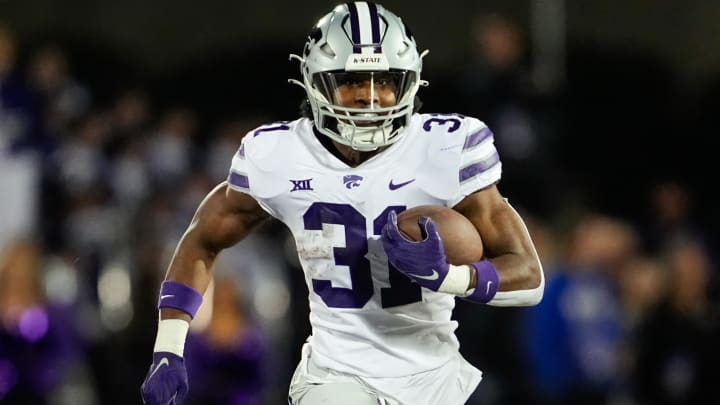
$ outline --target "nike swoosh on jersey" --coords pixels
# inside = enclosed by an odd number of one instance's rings
[[[422,275],[415,273],[406,273],[412,277],[426,280],[431,281],[436,280],[439,278],[439,274],[436,270],[432,269],[432,273],[429,275]]]
[[[398,189],[415,181],[417,179],[412,179],[408,181],[402,183],[396,184],[394,184],[392,179],[391,179],[388,186],[390,190],[394,190]]]

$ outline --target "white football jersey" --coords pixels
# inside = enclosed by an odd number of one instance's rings
[[[380,239],[381,230],[391,209],[397,212],[419,205],[432,204],[452,207],[469,194],[497,182],[501,174],[501,165],[494,143],[492,132],[479,120],[459,115],[415,114],[404,136],[395,144],[357,167],[350,167],[325,149],[313,132],[312,121],[305,118],[262,126],[247,134],[232,162],[228,183],[232,189],[249,194],[269,213],[286,224],[293,234],[309,291],[312,353],[317,366],[366,377],[388,377],[405,376],[436,368],[457,356],[458,342],[454,333],[458,323],[450,319],[455,297],[421,288],[388,264]]]

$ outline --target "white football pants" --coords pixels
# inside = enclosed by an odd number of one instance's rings
[[[366,378],[319,367],[312,362],[310,345],[306,343],[303,347],[301,360],[296,369],[290,384],[289,405],[419,405],[436,404],[453,405],[464,404],[482,378],[482,373],[471,365],[458,354],[456,361],[450,361],[440,368],[417,375],[395,378]],[[398,398],[386,392],[397,392]]]

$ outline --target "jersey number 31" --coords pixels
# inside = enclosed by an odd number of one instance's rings
[[[373,281],[370,262],[367,257],[368,251],[368,243],[365,217],[353,207],[347,204],[342,204],[314,202],[303,215],[305,230],[322,230],[323,224],[343,225],[345,230],[345,247],[333,247],[335,265],[348,267],[352,284],[352,288],[333,287],[330,280],[312,279],[313,291],[320,296],[327,306],[337,308],[361,308],[370,300],[374,293]],[[421,287],[413,282],[388,263],[390,287],[381,288],[381,306],[386,308],[418,302],[422,299]],[[373,235],[380,235],[381,231],[387,220],[388,213],[392,210],[398,213],[405,210],[405,206],[388,206],[373,222]]]

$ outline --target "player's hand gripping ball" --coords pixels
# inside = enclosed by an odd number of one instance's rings
[[[423,239],[421,226],[419,225],[420,217],[429,217],[434,222],[443,244],[445,254],[449,263],[456,265],[468,264],[482,260],[484,251],[482,240],[473,224],[464,216],[451,208],[435,205],[421,205],[401,212],[397,217],[399,230],[407,238],[414,241],[419,241]]]
[[[482,259],[482,242],[472,223],[460,214],[448,208],[437,206],[420,206],[402,213],[402,219],[394,212],[390,212],[387,222],[382,231],[382,240],[384,249],[390,263],[403,273],[422,286],[434,291],[444,290],[443,282],[447,276],[450,269],[449,263],[457,265],[468,264]]]

